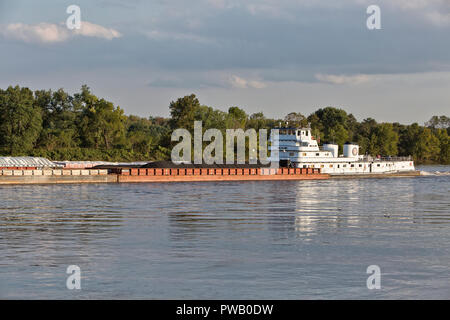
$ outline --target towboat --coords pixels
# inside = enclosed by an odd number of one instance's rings
[[[339,154],[339,146],[334,143],[325,143],[320,148],[318,142],[312,135],[311,128],[281,128],[277,128],[279,133],[278,143],[271,142],[270,150],[273,155],[277,150],[281,166],[296,168],[319,168],[321,173],[333,175],[357,175],[378,174],[401,173],[414,172],[415,168],[414,163],[411,157],[373,157],[369,155],[359,155],[359,146],[355,143],[347,143],[342,146],[343,154]]]

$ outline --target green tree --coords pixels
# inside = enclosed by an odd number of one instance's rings
[[[420,136],[420,127],[416,122],[408,126],[399,126],[399,154],[403,156],[411,155],[415,156],[416,149],[416,145]]]
[[[393,127],[392,123],[382,123],[373,128],[370,141],[371,141],[371,145],[369,149],[370,150],[370,154],[374,155],[378,154],[391,156],[396,155],[398,151],[397,146],[399,138]]]
[[[414,151],[415,158],[423,162],[435,161],[439,158],[440,150],[440,143],[437,137],[433,133],[431,129],[422,127],[419,132],[419,136],[415,144]]]
[[[289,126],[298,127],[306,127],[308,124],[307,118],[302,114],[298,112],[291,112],[285,116],[284,121],[287,121],[289,124]]]
[[[85,147],[94,148],[111,149],[125,144],[125,118],[123,110],[119,107],[114,107],[113,103],[107,101],[103,99],[98,99],[95,95],[91,94],[87,86],[83,86],[81,94],[75,94],[75,100],[83,106],[80,116],[79,124],[81,141]]]
[[[356,129],[353,140],[357,142],[360,147],[360,153],[363,154],[369,154],[370,152],[370,147],[371,135],[373,131],[377,125],[377,123],[374,119],[370,118],[368,118],[357,124]]]
[[[43,128],[38,141],[38,147],[47,149],[48,150],[53,150],[61,148],[70,148],[77,147],[79,143],[77,133],[77,114],[73,107],[72,100],[74,99],[62,89],[55,92],[43,90],[39,90],[35,92],[35,103],[41,110],[43,122],[42,124]]]
[[[152,122],[148,119],[130,115],[127,119],[126,124],[127,130],[126,137],[127,145],[131,148],[132,152],[141,156],[145,156],[149,157],[152,151],[156,147],[158,140],[159,136],[155,133],[152,132]]]
[[[320,135],[322,141],[333,141],[337,143],[342,144],[346,141],[352,138],[349,134],[348,130],[348,126],[351,122],[348,115],[344,110],[332,107],[327,107],[319,109],[308,117],[308,121],[311,125],[315,136]]]
[[[254,128],[255,130],[259,130],[267,127],[268,123],[268,121],[262,112],[257,112],[259,113],[253,113],[249,118],[247,125],[248,128]]]
[[[238,107],[234,106],[228,109],[228,115],[226,123],[227,129],[235,129],[240,128],[244,129],[246,127],[247,119],[248,121],[248,116],[244,110]]]
[[[194,126],[195,116],[196,112],[200,106],[200,102],[193,93],[189,96],[186,96],[182,98],[177,99],[177,101],[172,101],[169,106],[171,118],[170,125],[172,129],[183,128],[192,131]]]
[[[440,151],[439,158],[439,162],[442,164],[450,164],[450,138],[447,132],[447,130],[443,129],[438,129],[436,132],[436,136],[440,143],[439,145]]]
[[[225,132],[226,127],[227,113],[219,110],[214,109],[211,107],[205,106],[201,106],[197,108],[195,114],[194,119],[198,121],[202,121],[203,129],[206,130],[211,128],[218,129]]]
[[[10,86],[5,90],[0,90],[0,149],[2,149],[4,154],[11,155],[27,155],[34,147],[42,127],[42,123],[41,110],[35,105],[33,93],[30,89]]]
[[[425,123],[425,127],[426,126],[433,129],[448,129],[450,126],[450,118],[446,116],[442,115],[443,116],[433,116],[429,121]]]
[[[342,146],[348,139],[348,133],[345,127],[341,124],[336,124],[334,127],[327,129],[327,133],[325,137],[327,141],[331,141],[336,143],[340,146]]]

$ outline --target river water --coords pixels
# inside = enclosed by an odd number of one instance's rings
[[[41,298],[74,299],[400,299],[450,299],[450,166],[427,166],[419,168],[427,172],[425,176],[408,178],[342,179],[321,181],[215,182],[152,184],[119,184],[23,186],[0,186],[0,298],[36,299]],[[66,286],[68,265],[77,265],[81,270],[81,290],[69,290]],[[381,288],[369,290],[367,286],[367,267],[377,265],[381,271]]]

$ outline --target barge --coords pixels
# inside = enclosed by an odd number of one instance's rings
[[[17,166],[17,160],[9,157],[9,162],[3,158],[3,165],[0,169],[0,184],[50,184],[73,183],[114,183],[179,182],[222,181],[255,181],[328,179],[329,174],[323,174],[319,168],[281,168],[277,169],[255,165],[202,165],[198,166],[190,165],[176,165],[166,161],[154,162],[143,165],[117,165],[105,164],[94,166],[87,165],[85,169],[73,169],[70,164],[56,164],[40,159],[37,163],[35,158],[22,159],[21,166]]]
[[[420,175],[420,171],[416,171],[413,160],[409,157],[374,157],[359,155],[359,145],[352,143],[348,143],[343,146],[343,154],[338,154],[339,146],[333,143],[326,143],[320,148],[316,139],[312,136],[310,128],[277,128],[279,132],[279,141],[270,147],[273,155],[277,153],[280,157],[271,161],[279,161],[280,167],[274,168],[258,164],[231,165],[177,164],[167,161],[161,161],[146,163],[135,163],[81,162],[53,162],[44,158],[28,157],[0,157],[0,184],[49,184],[72,183],[112,183],[179,182],[220,181],[259,181],[304,180],[338,178],[407,177]]]
[[[281,168],[277,169],[267,168],[137,168],[131,168],[129,169],[117,169],[112,172],[117,172],[118,182],[172,182],[195,181],[257,181],[280,180],[300,180],[323,179],[328,179],[330,175],[321,173],[319,169]]]

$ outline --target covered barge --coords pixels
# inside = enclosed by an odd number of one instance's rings
[[[30,166],[24,162],[20,167],[5,162],[0,172],[0,184],[49,184],[72,183],[119,183],[174,182],[221,181],[259,181],[282,180],[300,180],[323,179],[329,178],[329,174],[323,174],[319,168],[273,168],[256,165],[176,165],[171,162],[163,161],[147,163],[143,165],[133,164],[126,165],[104,164],[94,166],[88,165],[83,169],[74,169],[70,163],[62,168],[60,163],[54,165],[51,161],[39,166]]]

